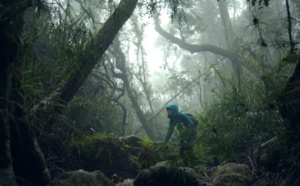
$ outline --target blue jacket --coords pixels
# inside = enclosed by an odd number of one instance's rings
[[[167,106],[166,109],[171,109],[173,113],[174,114],[170,117],[168,116],[170,120],[169,121],[169,125],[167,133],[164,139],[165,144],[167,142],[168,142],[172,135],[175,127],[183,134],[182,136],[183,140],[190,142],[194,140],[196,140],[195,139],[196,132],[195,125],[188,115],[185,113],[180,113],[179,114],[177,105],[174,104]]]

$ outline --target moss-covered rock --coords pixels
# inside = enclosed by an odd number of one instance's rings
[[[247,166],[243,164],[231,163],[223,165],[217,167],[217,169],[212,175],[212,184],[218,186],[245,186],[250,184],[251,180],[251,171],[248,166]]]
[[[135,177],[138,173],[140,169],[140,166],[134,155],[131,154],[130,151],[131,146],[124,143],[120,138],[114,137],[108,137],[106,138],[97,138],[86,144],[86,148],[83,144],[79,148],[80,152],[79,154],[83,162],[83,169],[89,171],[101,170],[106,176],[111,177],[114,173],[126,178],[129,177]]]
[[[211,185],[201,180],[197,174],[193,169],[185,167],[172,167],[170,162],[166,161],[165,162],[161,162],[147,169],[142,170],[137,177],[134,182],[134,186],[164,186],[168,185],[177,186],[198,186]]]
[[[58,177],[49,183],[48,186],[114,186],[114,185],[103,173],[99,171],[89,172],[81,170],[76,170],[78,171],[73,171],[67,172]]]
[[[80,168],[89,171],[101,170],[106,176],[110,177],[114,174],[120,175],[124,178],[134,178],[138,173],[141,169],[148,168],[153,165],[158,161],[162,159],[161,158],[157,149],[158,147],[151,140],[143,139],[135,136],[121,137],[123,138],[108,135],[107,136],[100,133],[89,136],[86,136],[75,143],[75,146],[77,154],[83,162]]]

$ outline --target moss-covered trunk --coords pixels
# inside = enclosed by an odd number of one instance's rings
[[[22,62],[24,50],[23,42],[21,36],[23,25],[23,18],[24,10],[31,5],[29,1],[13,0],[11,1],[1,1],[0,16],[0,42],[1,48],[0,57],[1,61],[0,72],[0,152],[0,185],[16,185],[16,181],[22,185],[46,185],[50,180],[50,176],[44,160],[43,154],[40,151],[34,135],[23,108],[23,96],[19,79],[19,75],[16,67]]]
[[[73,65],[72,67],[69,67],[67,71],[61,72],[67,74],[67,78],[62,80],[59,87],[37,105],[35,107],[33,110],[39,117],[47,118],[50,124],[55,120],[51,120],[51,113],[56,112],[61,112],[61,106],[67,105],[74,96],[77,91],[83,83],[94,67],[98,63],[105,52],[110,45],[117,34],[122,27],[125,23],[131,16],[137,4],[137,0],[122,0],[118,6],[113,13],[99,30],[95,36],[91,41],[86,47],[84,51],[78,54],[78,63]]]

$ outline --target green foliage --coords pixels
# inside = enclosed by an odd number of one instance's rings
[[[140,153],[139,151],[137,158],[136,156],[136,160],[140,163],[141,168],[145,167],[149,167],[149,166],[154,164],[154,162],[157,158],[154,153],[154,148],[157,147],[150,138],[146,135],[145,135],[143,140],[139,141],[138,144],[141,148]]]
[[[48,10],[40,13],[35,13],[35,11],[31,9],[28,10],[25,15],[25,23],[23,35],[27,53],[25,55],[25,59],[21,71],[26,72],[26,78],[30,79],[34,79],[38,77],[40,82],[42,83],[45,90],[49,92],[56,88],[62,81],[66,79],[68,74],[66,72],[72,69],[78,68],[76,64],[81,60],[77,58],[79,53],[83,51],[87,43],[89,43],[92,37],[91,30],[86,24],[86,20],[91,18],[87,12],[81,13],[81,16],[73,16],[70,12],[70,7],[68,7],[64,10],[51,6]]]
[[[148,168],[148,167],[153,165],[158,162],[163,161],[167,159],[172,160],[171,162],[172,166],[176,167],[182,163],[181,157],[179,153],[179,148],[177,141],[168,142],[168,144],[167,145],[161,142],[157,143],[152,141],[146,134],[143,139],[143,140],[138,142],[138,146],[142,149],[139,152],[137,158],[136,156],[136,161],[138,161],[142,169],[143,168]]]
[[[48,96],[62,84],[66,82],[70,76],[70,72],[78,69],[78,63],[82,62],[79,55],[84,51],[87,45],[91,41],[93,26],[93,18],[89,10],[73,11],[73,7],[70,4],[64,5],[58,1],[51,3],[46,12],[37,13],[30,8],[25,15],[25,22],[23,35],[24,43],[26,43],[24,62],[19,70],[21,73],[22,88],[25,94],[25,105],[28,110],[32,108],[43,101],[44,104],[52,104],[44,97]],[[93,82],[90,77],[77,93],[77,94],[68,105],[62,105],[64,110],[64,114],[57,114],[55,110],[51,115],[57,121],[51,127],[41,125],[49,121],[42,121],[40,116],[33,116],[32,120],[37,118],[40,120],[34,125],[38,125],[40,134],[39,140],[46,157],[50,159],[54,156],[58,158],[52,161],[51,164],[59,163],[59,158],[67,157],[72,154],[73,147],[73,143],[84,136],[89,136],[92,132],[91,127],[94,131],[101,132],[118,132],[121,121],[118,120],[120,113],[120,108],[115,105],[111,100],[111,95],[107,96],[107,93],[99,95],[95,95],[97,88],[104,92],[105,88],[93,86],[101,84],[99,80]]]
[[[264,72],[260,79],[254,78],[245,78],[237,83],[227,80],[227,89],[223,91],[217,92],[213,95],[213,101],[199,116],[199,130],[197,144],[200,156],[211,161],[217,157],[220,161],[236,159],[242,153],[251,147],[257,147],[264,142],[278,134],[284,129],[284,125],[285,123],[278,110],[278,106],[276,101],[283,87],[287,80],[287,74],[291,73],[292,69],[290,65],[281,66],[279,65],[278,69],[271,71]]]
[[[45,89],[42,77],[32,77],[31,74],[32,72],[29,70],[21,73],[21,87],[25,94],[25,106],[26,104],[29,109],[31,105],[36,105],[39,100],[39,97],[45,95]]]
[[[102,150],[108,150],[112,148],[106,148],[106,146],[102,146],[101,148],[95,148],[95,143],[97,140],[101,140],[107,138],[112,138],[116,137],[115,134],[111,133],[101,132],[103,133],[97,133],[90,135],[86,135],[84,136],[80,139],[74,142],[74,145],[79,155],[84,154],[85,157],[92,158],[98,157],[101,154]],[[110,143],[105,143],[108,144]],[[110,155],[111,157],[111,154]]]
[[[110,99],[106,96],[102,96],[94,99],[88,96],[75,96],[68,106],[67,109],[67,115],[69,119],[76,122],[76,126],[81,129],[86,131],[90,131],[90,127],[91,128],[98,132],[103,132],[104,130],[109,132],[113,132],[115,133],[119,131],[116,129],[120,124],[117,119],[120,111],[119,107],[113,104],[109,104],[108,102]]]
[[[153,148],[154,144],[152,140],[146,135],[145,135],[143,140],[139,141],[138,144],[143,147],[148,148]]]

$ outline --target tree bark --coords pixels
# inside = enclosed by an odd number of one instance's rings
[[[280,112],[283,118],[284,118],[288,120],[290,124],[289,128],[293,131],[298,131],[299,133],[300,125],[300,56],[297,54],[289,54],[286,59],[287,60],[291,62],[297,62],[297,65],[293,73],[285,87],[284,91],[283,91],[278,100],[279,102],[280,107]]]
[[[125,130],[127,122],[127,110],[125,106],[123,104],[119,103],[119,105],[121,108],[123,112],[122,123],[120,133],[121,137],[122,136],[125,134]]]
[[[223,26],[225,30],[225,35],[226,41],[231,41],[233,36],[233,31],[231,22],[230,17],[228,12],[228,8],[227,1],[225,0],[220,0],[218,1],[219,9],[220,13]]]
[[[133,31],[136,33],[137,41],[135,44],[137,48],[137,49],[136,53],[138,65],[137,63],[138,69],[138,71],[135,75],[133,72],[133,74],[142,85],[144,92],[152,113],[152,115],[155,115],[151,100],[151,96],[149,88],[147,86],[147,67],[146,62],[144,58],[144,47],[142,46],[143,40],[143,31],[144,31],[143,27],[139,27],[137,23],[136,24],[135,22]],[[146,122],[150,125],[153,126],[153,130],[155,129],[156,136],[160,136],[161,131],[159,130],[156,118],[153,118],[153,120]],[[140,59],[139,57],[140,55]]]
[[[13,19],[11,14],[8,9],[14,10],[14,3],[19,4],[20,1],[2,1],[1,2],[0,12],[2,16],[0,18],[0,44],[1,48],[0,53],[0,57],[1,61],[0,66],[0,185],[8,185],[7,183],[14,185],[16,185],[15,176],[13,172],[11,151],[10,136],[10,123],[11,119],[10,116],[13,111],[13,107],[10,104],[9,96],[12,91],[12,70],[18,58],[19,49],[20,41],[17,39],[21,33],[22,29],[17,23],[22,22],[22,17],[23,13],[21,13]],[[4,17],[9,17],[5,21]],[[14,24],[9,24],[11,20]]]
[[[218,1],[219,9],[220,13],[222,22],[225,32],[225,37],[228,44],[230,43],[233,38],[233,30],[229,14],[228,9],[227,1],[225,0],[220,0]],[[243,73],[242,69],[241,64],[236,61],[232,60],[231,59],[231,63],[233,70],[233,76],[235,81],[238,82],[239,78],[241,78]]]
[[[287,61],[297,63],[297,65],[292,75],[286,85],[282,93],[278,99],[280,115],[287,120],[288,124],[285,129],[284,134],[280,136],[282,143],[276,143],[282,146],[283,143],[288,150],[284,153],[288,152],[288,157],[285,155],[279,158],[289,159],[291,163],[284,169],[287,170],[285,177],[285,182],[289,185],[299,185],[299,178],[300,166],[299,159],[300,149],[299,151],[300,142],[299,144],[300,138],[300,54],[289,54],[286,58]]]
[[[163,30],[157,22],[155,24],[155,30],[162,36],[167,39],[171,42],[179,46],[179,47],[192,53],[199,52],[210,52],[219,55],[223,56],[230,59],[230,60],[235,61],[243,66],[250,71],[254,73],[258,73],[256,69],[254,64],[249,61],[246,60],[236,54],[235,53],[228,50],[224,49],[211,45],[207,44],[197,45],[185,43],[185,42],[179,39]]]
[[[31,185],[42,186],[47,184],[50,180],[50,175],[45,163],[43,155],[40,150],[25,113],[22,107],[23,105],[23,95],[17,70],[18,65],[23,61],[23,42],[21,38],[21,35],[23,27],[23,18],[24,12],[27,7],[32,6],[30,1],[13,0],[11,1],[1,1],[0,14],[1,12],[0,23],[0,44],[1,48],[0,55],[1,62],[0,73],[0,142],[0,185],[16,185],[16,181],[22,185]]]
[[[19,178],[18,181],[19,185],[26,186],[44,186],[48,184],[51,179],[50,174],[45,161],[44,156],[36,140],[35,133],[34,135],[33,130],[28,121],[24,122],[24,118],[26,117],[26,113],[25,113],[20,109],[16,109],[15,116],[20,117],[22,119],[17,119],[17,123],[13,124],[11,127],[11,149],[13,161],[13,166],[15,175]]]
[[[144,80],[138,75],[136,75],[136,77],[140,82],[141,83],[146,97],[148,104],[150,107],[152,115],[155,115],[155,112],[152,105],[151,101],[150,94],[147,87],[146,81],[142,81]],[[156,119],[157,118],[153,118],[150,122],[149,119],[147,123],[152,125],[153,127],[152,131],[153,129],[154,131],[154,127],[155,129],[158,137],[159,136],[160,136],[161,131],[159,129],[157,123],[158,123]]]
[[[155,135],[154,130],[150,127],[146,117],[140,107],[138,103],[136,98],[135,98],[132,90],[130,86],[130,82],[129,81],[125,63],[126,63],[126,58],[120,47],[120,44],[117,38],[115,41],[114,48],[115,53],[116,51],[117,57],[116,67],[123,73],[117,73],[113,72],[114,77],[118,78],[122,80],[126,89],[128,96],[135,110],[139,120],[145,130],[145,131],[149,138],[150,138],[153,140],[155,140],[157,136]]]
[[[1,34],[0,38],[1,44],[1,76],[0,84],[1,102],[1,113],[0,117],[1,125],[1,136],[0,140],[1,152],[0,156],[1,166],[1,176],[10,177],[11,186],[15,184],[14,173],[19,179],[21,185],[35,185],[42,186],[48,184],[50,177],[43,155],[39,148],[30,125],[26,119],[26,113],[19,107],[23,105],[23,97],[15,70],[18,62],[22,61],[22,41],[19,39],[22,31],[23,21],[23,12],[27,6],[31,6],[27,2],[31,3],[31,1],[25,1],[15,0],[1,2],[2,6],[0,10],[4,15],[1,16]],[[137,0],[122,0],[118,7],[98,32],[94,39],[87,46],[84,52],[80,53],[78,57],[80,62],[72,67],[67,72],[68,78],[62,81],[59,87],[50,96],[45,99],[38,105],[33,108],[37,115],[49,117],[53,111],[60,111],[61,105],[66,105],[72,98],[85,79],[104,53],[118,32],[126,21],[131,15],[137,3]],[[12,166],[11,159],[13,159],[13,168],[14,172],[12,172]],[[18,106],[11,104],[15,102]],[[11,145],[8,143],[11,138]],[[7,184],[6,180],[3,184]],[[10,156],[10,149],[12,154]]]

